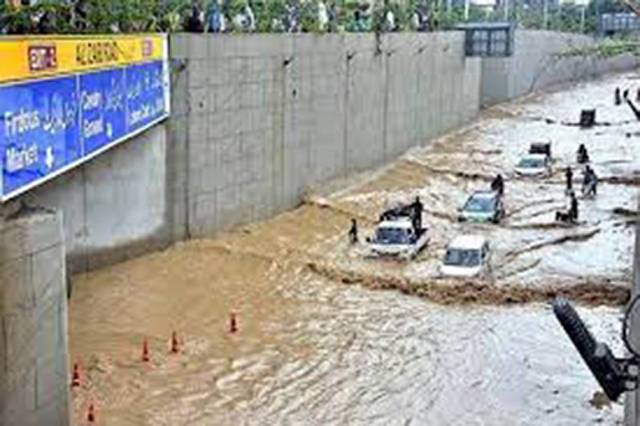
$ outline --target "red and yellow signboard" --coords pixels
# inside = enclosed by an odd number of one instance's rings
[[[78,73],[105,68],[110,68],[163,59],[165,55],[166,38],[161,35],[138,35],[132,36],[50,37],[0,37],[0,84],[14,81],[34,79],[55,75]]]

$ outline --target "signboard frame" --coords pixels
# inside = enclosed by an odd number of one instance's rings
[[[67,162],[68,152],[64,153],[62,162],[55,159],[51,145],[47,149],[45,161],[49,166],[57,160],[56,167],[42,173],[43,148],[41,139],[29,141],[30,146],[24,145],[25,150],[36,150],[25,155],[35,155],[36,159],[19,172],[32,173],[37,177],[28,177],[18,184],[7,179],[11,166],[9,134],[12,128],[15,136],[17,125],[0,111],[0,158],[1,162],[0,183],[0,202],[4,203],[91,160],[114,147],[137,136],[170,117],[171,93],[168,37],[164,33],[137,36],[40,38],[32,37],[20,38],[4,37],[0,39],[0,51],[12,43],[19,43],[23,55],[15,60],[33,63],[32,46],[52,46],[35,53],[45,56],[56,49],[60,40],[68,45],[75,43],[84,43],[89,46],[110,43],[117,46],[121,41],[130,51],[119,49],[116,55],[102,55],[111,61],[100,67],[89,61],[73,63],[73,59],[80,59],[80,54],[75,58],[66,57],[66,63],[61,63],[55,58],[46,58],[34,62],[43,67],[29,67],[29,72],[25,73],[26,64],[14,64],[13,70],[22,70],[11,75],[0,75],[0,92],[14,90],[18,93],[27,93],[31,86],[63,83],[70,85],[69,79],[75,79],[76,85],[73,94],[75,106],[73,117],[64,108],[60,116],[69,118],[69,123],[62,124],[62,145],[67,148],[67,125],[75,128],[76,151],[81,152],[77,157]],[[82,95],[81,81],[99,80],[118,73],[123,75],[119,94],[124,97],[123,103],[116,112],[123,116],[125,121],[124,131],[113,138],[107,136],[104,143],[96,145],[95,149],[87,151],[87,139],[84,131]],[[153,87],[155,108],[143,103],[136,119],[143,123],[139,126],[130,125],[130,106],[140,99],[131,96],[130,81],[135,81],[137,85],[134,91],[139,98],[149,97],[149,87]],[[101,109],[97,113],[101,116],[99,126],[103,124],[103,119],[108,111],[104,106],[106,96],[102,92]],[[45,97],[50,111],[54,109],[52,98]],[[60,123],[48,117],[49,127]],[[19,155],[14,163],[20,165],[25,161]],[[34,93],[31,102],[35,104],[38,99]],[[91,59],[100,58],[95,52]],[[128,71],[132,77],[127,81]],[[160,93],[163,101],[160,107]],[[33,170],[26,170],[33,165]]]

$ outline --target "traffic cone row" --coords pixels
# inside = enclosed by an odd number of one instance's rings
[[[172,331],[170,353],[175,354],[180,353],[180,346],[176,331]],[[142,357],[142,362],[150,362],[150,353],[147,339],[145,338],[143,342]]]
[[[81,385],[79,368],[79,364],[76,362],[73,366],[73,370],[71,383],[71,387],[75,388]],[[229,316],[229,331],[231,334],[238,332],[237,314],[235,312],[231,312]],[[170,353],[175,354],[180,353],[180,346],[177,334],[174,330],[171,337],[171,342]],[[142,362],[146,363],[150,362],[150,354],[148,341],[145,337],[143,341],[142,354]],[[92,403],[88,406],[87,417],[87,423],[95,423],[96,417],[94,404]]]

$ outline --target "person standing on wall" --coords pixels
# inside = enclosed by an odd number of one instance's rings
[[[209,5],[207,13],[207,31],[213,33],[221,33],[225,31],[226,27],[226,22],[219,0],[213,0]]]
[[[202,7],[200,0],[193,0],[191,7],[191,13],[188,19],[186,24],[186,28],[187,32],[198,33],[204,32],[205,28],[205,14]]]

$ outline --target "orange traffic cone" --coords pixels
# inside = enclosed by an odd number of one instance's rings
[[[238,331],[237,320],[237,316],[235,312],[231,312],[230,314],[229,323],[229,332],[231,333],[235,333]]]
[[[177,335],[175,331],[172,332],[171,347],[171,353],[175,354],[179,353],[179,343],[177,337]]]
[[[73,370],[71,385],[72,389],[74,387],[78,387],[80,386],[80,382],[79,367],[78,363],[74,363]]]
[[[148,344],[147,339],[144,339],[143,344],[142,362],[148,362],[150,361]]]
[[[94,405],[92,404],[90,404],[88,409],[87,420],[90,423],[94,423],[95,421]]]

